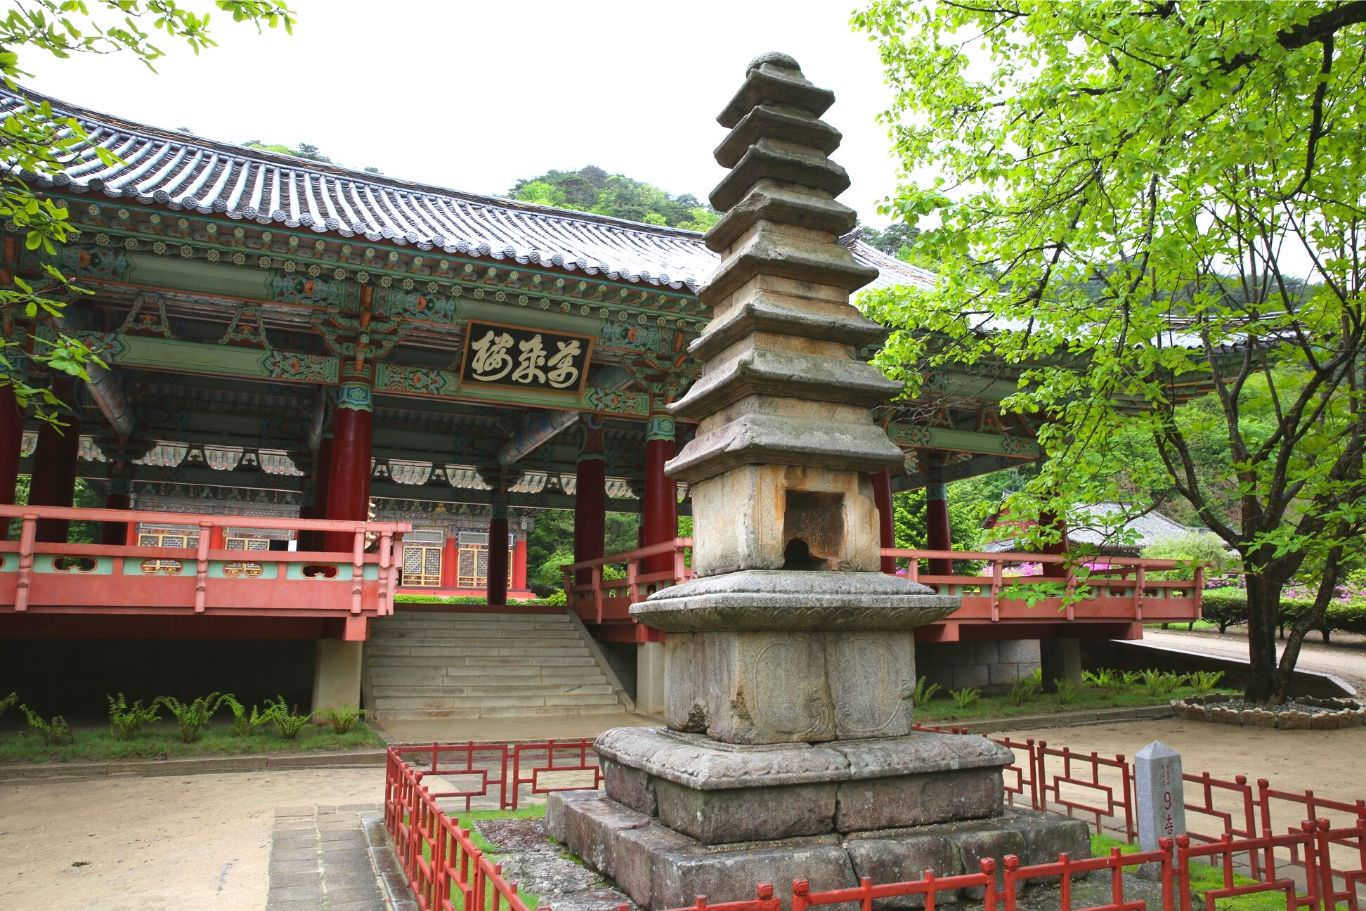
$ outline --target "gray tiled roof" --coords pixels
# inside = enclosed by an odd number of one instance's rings
[[[663,287],[695,289],[713,270],[718,258],[704,247],[699,233],[448,190],[210,140],[124,120],[30,93],[34,99],[49,101],[55,112],[80,120],[94,142],[122,159],[112,166],[104,163],[91,145],[76,153],[57,175],[39,175],[37,183],[67,191],[93,193],[163,207],[351,237],[581,273]],[[845,239],[858,258],[881,269],[879,284],[924,284],[930,275],[884,256],[861,242]],[[24,97],[0,87],[0,118],[24,103]]]

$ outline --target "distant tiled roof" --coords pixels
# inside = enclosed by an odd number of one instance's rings
[[[703,246],[700,233],[557,209],[417,184],[147,126],[29,93],[34,100],[47,100],[55,111],[81,121],[93,143],[119,156],[120,164],[106,165],[90,145],[76,154],[59,174],[38,176],[38,183],[67,191],[94,193],[164,207],[338,235],[551,268],[664,287],[694,289],[713,272],[717,257]],[[893,259],[850,237],[844,240],[860,259],[880,269],[879,285],[928,284],[929,274]],[[0,88],[0,118],[24,103],[25,96]]]
[[[1156,511],[1151,511],[1130,519],[1121,526],[1124,542],[1118,544],[1119,534],[1105,534],[1114,524],[1113,517],[1122,511],[1122,507],[1113,503],[1102,503],[1078,508],[1087,518],[1088,522],[1070,526],[1067,531],[1068,542],[1095,546],[1104,551],[1138,551],[1149,546],[1166,542],[1190,533],[1205,531],[1201,528],[1186,526]],[[1015,539],[990,542],[984,549],[989,552],[1003,552],[1015,549]],[[1132,541],[1126,539],[1131,532],[1134,536]]]

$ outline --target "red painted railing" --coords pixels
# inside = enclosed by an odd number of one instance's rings
[[[22,520],[18,541],[0,540],[0,613],[20,614],[297,617],[346,620],[345,639],[365,639],[367,618],[392,614],[403,536],[412,527],[406,523],[273,518],[31,506],[0,506],[0,523]],[[103,523],[150,523],[194,527],[198,533],[198,544],[190,549],[37,541],[37,524],[45,519]],[[227,550],[212,546],[226,528],[244,528],[350,534],[354,543],[349,553]]]
[[[982,889],[985,911],[1019,911],[1019,890],[1033,879],[1049,878],[1061,882],[1060,911],[1072,911],[1070,880],[1082,874],[1108,874],[1111,902],[1093,907],[1107,911],[1141,911],[1147,903],[1126,898],[1125,879],[1140,863],[1158,866],[1162,911],[1192,911],[1191,864],[1206,864],[1221,872],[1222,884],[1203,893],[1207,911],[1214,911],[1214,899],[1257,892],[1284,893],[1288,911],[1357,911],[1366,905],[1366,798],[1350,802],[1320,797],[1312,792],[1275,789],[1263,778],[1250,787],[1245,776],[1223,781],[1204,771],[1184,773],[1188,833],[1165,843],[1173,850],[1074,859],[1061,854],[1056,861],[1026,867],[1015,856],[984,860],[979,872],[940,877],[929,871],[914,881],[878,884],[864,878],[857,887],[814,893],[805,881],[793,882],[792,910],[855,901],[866,911],[876,898],[923,895],[927,909],[955,899],[963,889]],[[422,909],[447,907],[431,897],[457,891],[470,898],[494,890],[510,908],[515,890],[486,859],[480,866],[467,832],[445,814],[437,801],[482,799],[507,810],[534,793],[599,786],[602,779],[589,740],[489,743],[413,745],[390,747],[386,785],[386,824]],[[1135,837],[1136,782],[1127,756],[1051,747],[1044,741],[991,738],[1016,752],[1016,763],[1006,768],[1006,798],[1011,805],[1083,818],[1097,833],[1108,832],[1131,842]],[[700,896],[692,911],[779,911],[785,904],[768,884],[759,884],[755,899],[709,904]],[[581,773],[581,782],[542,786],[528,769]],[[452,781],[472,774],[484,784],[477,790],[452,787]]]
[[[1073,565],[1067,555],[1015,552],[997,553],[883,548],[881,555],[895,558],[907,576],[941,593],[959,595],[963,605],[948,619],[925,629],[924,638],[949,642],[959,638],[959,626],[1012,624],[1026,626],[1064,622],[1083,624],[1105,624],[1107,637],[1113,637],[1116,624],[1139,625],[1145,622],[1180,622],[1199,619],[1203,586],[1203,569],[1196,569],[1188,580],[1153,579],[1152,574],[1183,570],[1180,561],[1117,557],[1100,558],[1106,566],[1095,570]],[[656,590],[690,578],[691,537],[675,540],[561,567],[569,603],[585,624],[631,624],[630,608]],[[987,564],[984,572],[972,574],[921,574],[918,567],[921,560],[971,561]],[[673,553],[675,565],[671,571],[644,573],[639,569],[645,557]],[[1011,569],[1027,564],[1059,566],[1059,575],[1011,575]],[[1027,598],[1028,589],[1045,584],[1061,585],[1066,593]],[[579,572],[589,572],[589,581],[577,582]]]

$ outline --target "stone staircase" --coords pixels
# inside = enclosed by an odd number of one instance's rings
[[[570,614],[450,613],[409,611],[371,621],[370,639],[365,643],[363,681],[365,701],[371,714],[381,720],[580,715],[629,711],[633,707],[583,627]]]

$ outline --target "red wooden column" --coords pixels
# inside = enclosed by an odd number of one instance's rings
[[[499,482],[492,491],[488,538],[488,553],[486,587],[487,602],[490,607],[507,605],[509,565],[508,534],[508,510],[507,487]]]
[[[602,421],[584,416],[580,422],[580,450],[577,462],[574,513],[574,562],[581,562],[598,558],[604,555],[606,494],[605,487],[605,461]],[[577,570],[576,581],[579,585],[591,582],[591,569]]]
[[[511,588],[515,591],[523,591],[527,590],[528,560],[528,545],[527,538],[523,536],[518,536],[515,541],[512,553]]]
[[[458,581],[458,529],[448,528],[444,531],[443,542],[440,585],[442,589],[456,589]]]
[[[37,445],[33,458],[29,504],[36,505],[71,507],[73,501],[80,441],[80,427],[79,414],[74,410],[75,384],[73,377],[58,374],[52,381],[52,393],[69,408],[58,410],[65,425],[59,429],[44,421],[40,426]],[[70,521],[49,519],[37,522],[36,540],[49,542],[67,542]]]
[[[368,517],[371,470],[372,434],[372,399],[373,369],[367,366],[358,370],[344,363],[337,398],[337,408],[332,422],[333,435],[326,482],[326,510],[323,516],[328,519],[365,521]],[[354,545],[354,536],[350,533],[331,532],[324,535],[323,550],[350,553]]]
[[[21,457],[23,418],[12,386],[7,383],[0,387],[0,505],[12,505],[15,501],[15,495]],[[0,541],[6,538],[9,522],[0,522]]]
[[[945,484],[938,482],[931,482],[926,485],[926,518],[927,550],[952,550],[952,540]],[[929,575],[952,575],[952,561],[947,559],[930,559],[929,564]]]
[[[879,543],[881,548],[886,549],[895,547],[894,512],[892,497],[890,468],[868,475],[872,484],[874,500],[878,511]],[[880,571],[887,574],[896,574],[896,562],[894,557],[882,556],[880,562]]]
[[[1057,554],[1065,554],[1067,550],[1067,534],[1065,520],[1051,513],[1041,513],[1039,519],[1039,525],[1043,527],[1051,527],[1056,528],[1059,534],[1059,540],[1041,548],[1040,553]],[[1042,576],[1049,578],[1064,579],[1068,576],[1065,565],[1061,563],[1045,563],[1042,567]]]
[[[131,508],[131,484],[132,464],[125,458],[121,456],[111,464],[108,490],[104,504],[106,509],[127,510]],[[106,522],[101,525],[101,543],[105,545],[124,545],[129,536],[128,523],[120,522]]]
[[[675,455],[675,423],[672,417],[657,412],[647,422],[644,465],[644,494],[642,504],[642,547],[673,540],[677,535],[677,513],[676,484],[664,474],[665,463]],[[646,573],[671,571],[674,565],[673,554],[665,553],[643,559],[641,570]]]
[[[313,458],[312,473],[313,471],[311,502],[307,502],[301,510],[301,516],[305,518],[321,519],[327,517],[328,481],[331,471],[333,431],[329,423],[320,438],[318,448]],[[323,536],[320,531],[299,532],[297,549],[301,551],[320,551],[323,547]]]

